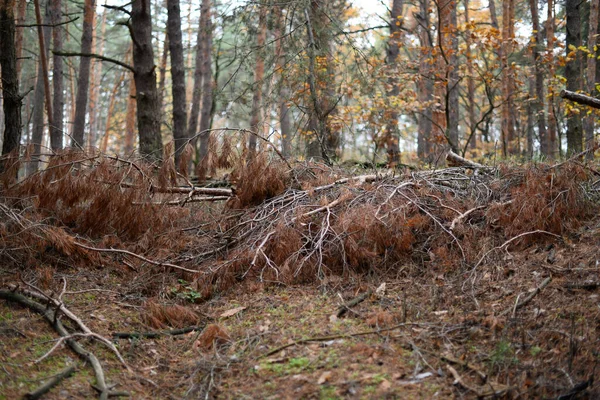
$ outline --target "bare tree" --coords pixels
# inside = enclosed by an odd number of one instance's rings
[[[566,53],[569,60],[566,65],[565,72],[565,77],[567,80],[567,90],[575,92],[582,89],[581,74],[581,57],[580,52],[576,50],[581,46],[581,28],[580,7],[582,2],[578,0],[566,0],[566,14],[567,18],[566,23]],[[578,112],[571,112],[568,117],[567,122],[567,155],[575,154],[582,150],[582,130],[581,117]]]
[[[545,118],[544,107],[544,69],[542,63],[542,58],[540,52],[540,46],[542,46],[543,40],[542,32],[540,28],[538,8],[538,0],[529,0],[532,19],[532,26],[534,34],[532,38],[533,43],[531,44],[533,60],[534,61],[535,89],[533,100],[531,106],[532,112],[534,113],[537,124],[541,150],[543,154],[548,154],[548,137]],[[531,157],[533,149],[529,150]]]
[[[433,118],[432,107],[427,104],[431,103],[433,94],[433,80],[431,74],[432,43],[430,33],[429,8],[430,0],[420,0],[420,20],[418,30],[421,52],[421,57],[419,63],[419,79],[417,83],[418,97],[420,103],[428,105],[423,107],[418,119],[418,136],[417,151],[419,159],[424,160],[430,155],[431,149],[430,141],[433,124]]]
[[[587,57],[586,84],[586,91],[592,95],[598,92],[595,90],[596,79],[596,67],[597,61],[595,56],[593,56],[596,52],[600,2],[599,0],[591,0],[589,23],[588,50],[591,56]],[[586,149],[591,149],[594,145],[594,128],[595,116],[592,114],[585,116],[584,122],[584,126]],[[593,152],[588,152],[588,158],[593,159]]]
[[[202,14],[200,27],[202,35],[201,37],[202,43],[201,49],[202,61],[200,71],[202,83],[202,99],[200,121],[200,140],[199,161],[202,163],[209,151],[210,131],[213,109],[213,89],[212,64],[212,28],[211,5],[211,0],[203,0],[201,10]]]
[[[258,32],[255,56],[254,81],[253,96],[250,121],[250,130],[256,134],[250,134],[248,144],[248,154],[249,158],[253,157],[256,151],[257,141],[257,136],[262,130],[259,125],[261,112],[262,100],[262,94],[264,74],[265,65],[264,56],[264,46],[266,39],[266,34],[267,28],[266,24],[267,12],[267,5],[262,4],[259,9],[259,13]]]
[[[50,127],[50,140],[51,148],[54,152],[63,148],[63,134],[64,92],[63,61],[62,56],[55,54],[62,51],[64,32],[64,28],[60,25],[62,0],[51,0],[50,4],[51,8],[50,13],[53,26],[52,30],[53,48],[54,52],[53,59],[53,72],[52,76],[53,88],[53,113],[52,124]]]

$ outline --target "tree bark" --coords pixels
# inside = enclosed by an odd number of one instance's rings
[[[209,151],[209,146],[211,134],[210,131],[213,109],[213,88],[212,65],[212,29],[211,0],[203,0],[201,12],[204,16],[201,27],[202,35],[202,61],[200,70],[202,83],[202,99],[200,121],[200,139],[199,162],[202,163]]]
[[[118,97],[119,90],[121,86],[125,76],[126,71],[122,71],[117,81],[114,86],[110,96],[109,106],[107,112],[105,128],[105,132],[100,149],[101,152],[105,154],[107,152],[109,139],[110,131],[112,127],[112,120],[114,113],[114,109],[116,101]]]
[[[88,147],[91,148],[95,147],[98,135],[99,125],[98,121],[99,111],[99,101],[98,101],[101,83],[102,83],[102,74],[103,64],[100,60],[92,59],[91,62],[90,91],[89,104],[89,124]],[[94,31],[92,48],[94,54],[104,54],[104,41],[106,28],[107,10],[104,9],[101,22],[99,35],[97,31],[97,26],[94,26]]]
[[[291,156],[291,131],[290,112],[287,103],[289,96],[289,88],[285,81],[285,75],[284,71],[285,61],[285,55],[283,51],[283,35],[285,31],[285,18],[282,12],[282,7],[275,7],[276,17],[276,27],[274,33],[276,41],[276,69],[278,76],[278,83],[279,87],[278,96],[278,106],[281,140],[281,150],[283,157],[288,158]]]
[[[136,120],[135,115],[136,111],[135,92],[135,81],[131,76],[129,84],[129,91],[127,101],[126,115],[125,138],[125,155],[131,155],[133,151],[134,142],[135,134],[135,122]]]
[[[22,81],[21,77],[22,63],[23,63],[22,56],[22,51],[24,43],[23,27],[17,27],[15,35],[16,51],[16,61],[17,77],[20,83]],[[27,6],[27,2],[22,0],[18,2],[18,6],[17,25],[21,25],[25,23],[26,17]]]
[[[549,140],[546,125],[544,107],[544,69],[542,63],[542,58],[540,52],[543,41],[542,32],[540,28],[538,8],[538,0],[529,0],[530,9],[532,18],[532,26],[533,32],[530,45],[532,50],[532,55],[534,63],[534,73],[535,77],[533,99],[531,103],[531,111],[535,116],[535,121],[537,125],[540,142],[541,153],[547,156],[549,152],[548,144]],[[530,156],[532,156],[532,150],[530,150]]]
[[[473,61],[470,47],[472,42],[471,37],[471,28],[469,4],[469,0],[464,0],[465,13],[466,31],[465,33],[467,66],[467,107],[469,131],[469,142],[468,144],[471,149],[477,149],[477,139],[475,115],[475,85],[473,77],[474,72],[473,69]]]
[[[390,18],[390,35],[388,39],[386,61],[388,76],[387,83],[388,87],[387,94],[388,99],[393,99],[399,95],[399,89],[397,76],[398,64],[398,57],[400,48],[402,32],[401,32],[404,0],[393,0]],[[385,121],[384,141],[387,152],[388,165],[392,168],[400,162],[398,119],[399,113],[393,105],[390,109],[385,111],[386,116]]]
[[[266,33],[267,5],[261,5],[259,11],[258,34],[257,38],[255,55],[254,84],[253,96],[250,123],[250,130],[256,134],[249,134],[248,149],[248,155],[249,159],[253,158],[256,152],[257,142],[257,135],[261,133],[260,121],[262,101],[262,94],[264,74],[264,46],[266,39]]]
[[[595,55],[596,51],[599,16],[600,0],[591,0],[590,14],[589,19],[589,25],[588,48],[589,54],[587,58],[586,83],[586,90],[590,95],[594,95],[598,92],[595,88],[596,82],[596,67],[597,61]],[[584,122],[584,128],[586,149],[591,149],[594,145],[594,136],[595,114],[586,115]],[[593,159],[593,152],[589,151],[587,155],[587,159]]]
[[[164,99],[165,95],[166,79],[167,61],[169,52],[169,36],[167,31],[165,35],[162,54],[159,66],[158,90],[161,125],[164,120],[165,112],[165,104]]]
[[[457,13],[455,0],[449,0],[446,7],[449,7],[448,23],[446,26],[447,31],[445,35],[445,45],[448,50],[446,55],[448,59],[447,74],[447,102],[446,106],[447,128],[447,135],[451,149],[455,152],[459,152],[459,134],[458,130],[459,118],[459,88],[458,61]]]
[[[52,124],[50,127],[50,141],[52,151],[57,151],[63,148],[63,134],[64,126],[63,122],[64,106],[64,88],[63,65],[62,57],[55,54],[53,56],[53,113]],[[54,25],[52,37],[53,41],[53,50],[58,52],[62,51],[64,33],[64,28],[59,25],[62,13],[62,0],[51,0],[51,20]]]
[[[188,138],[187,133],[186,87],[185,80],[184,60],[182,39],[180,1],[178,0],[167,0],[167,9],[168,13],[167,28],[169,39],[169,50],[171,58],[172,91],[173,103],[173,134],[175,150],[175,166],[179,166],[180,157]]]
[[[33,98],[33,105],[32,126],[31,139],[30,143],[33,147],[33,153],[31,162],[27,166],[28,173],[37,172],[39,160],[39,155],[41,151],[41,146],[44,134],[44,98],[45,94],[44,85],[44,72],[41,57],[39,58],[37,68],[37,75]],[[44,47],[47,51],[49,47],[50,39],[50,27],[43,27],[44,35]],[[50,24],[50,14],[46,12],[44,19],[44,24]],[[50,9],[45,6],[47,12]]]
[[[548,86],[548,131],[547,129],[548,137],[546,155],[549,159],[553,159],[558,156],[557,135],[557,122],[554,107],[554,92],[553,87],[550,83]],[[555,75],[554,56],[554,26],[555,28],[554,5],[553,0],[548,0],[547,29],[547,45],[548,79],[553,80]]]
[[[137,109],[139,144],[140,154],[152,160],[160,160],[162,156],[162,141],[160,133],[160,106],[158,102],[158,94],[152,42],[152,21],[150,0],[133,0],[131,15],[131,32],[133,44],[134,80],[135,78]]]
[[[21,107],[22,99],[19,93],[19,88],[15,42],[16,29],[14,12],[15,0],[0,0],[0,63],[2,84],[3,102],[3,108],[5,120],[5,127],[2,146],[2,154],[3,156],[12,152],[18,152],[19,148],[21,133]],[[5,169],[4,163],[0,163],[0,173]]]
[[[79,71],[77,83],[77,90],[75,116],[72,141],[72,147],[84,148],[84,138],[86,117],[88,101],[88,93],[90,77],[90,73],[91,57],[80,57]],[[87,54],[91,53],[93,36],[93,27],[96,5],[94,0],[85,0],[84,7],[84,17],[81,44],[81,53]]]
[[[192,138],[196,137],[201,105],[202,85],[202,63],[204,31],[205,20],[207,16],[207,13],[201,11],[197,38],[194,76],[194,82],[192,95],[191,106],[188,124],[188,137]],[[197,140],[195,139],[191,142],[195,146]]]
[[[418,28],[418,32],[420,44],[419,79],[417,83],[418,97],[420,104],[425,105],[420,112],[418,120],[418,134],[417,153],[420,160],[426,161],[430,155],[431,151],[431,145],[430,141],[433,124],[432,125],[433,116],[431,104],[433,93],[433,78],[431,74],[432,44],[430,39],[429,4],[429,0],[420,0],[420,14],[424,16],[422,24]]]
[[[502,140],[502,150],[505,157],[510,154],[515,154],[518,148],[515,137],[514,94],[514,72],[508,58],[513,53],[514,25],[514,0],[503,0],[502,31],[502,38],[503,46],[501,63],[502,65],[502,101],[503,99],[502,110],[501,132]]]
[[[580,53],[577,49],[581,46],[581,32],[580,5],[583,3],[579,0],[566,0],[566,54],[569,59],[565,68],[565,77],[567,81],[567,90],[574,92],[582,89],[581,74],[581,58]],[[578,153],[582,151],[582,130],[581,117],[578,112],[569,112],[567,120],[567,156]]]

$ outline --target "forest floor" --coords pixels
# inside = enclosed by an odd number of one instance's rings
[[[71,244],[84,239],[70,232],[68,240],[55,230],[38,231],[44,252],[23,254],[12,240],[10,224],[2,224],[4,247],[0,272],[0,399],[22,398],[73,364],[76,371],[56,385],[44,398],[73,399],[98,397],[98,381],[93,369],[61,341],[57,332],[40,314],[10,298],[11,293],[28,294],[46,307],[41,292],[62,304],[95,334],[111,340],[126,366],[105,343],[85,337],[75,340],[99,359],[109,390],[138,399],[226,398],[355,399],[388,398],[523,398],[590,399],[600,397],[600,224],[595,197],[584,203],[563,194],[585,188],[587,194],[597,192],[598,179],[586,175],[584,186],[569,169],[564,176],[552,173],[552,192],[535,214],[544,215],[544,225],[538,219],[514,232],[515,218],[504,220],[494,212],[429,190],[430,178],[392,205],[392,196],[406,188],[407,177],[376,186],[362,183],[349,193],[318,200],[316,211],[335,212],[335,219],[357,221],[355,200],[381,196],[393,211],[404,206],[403,217],[413,230],[397,233],[407,240],[390,244],[375,231],[361,231],[360,254],[351,252],[351,233],[342,238],[345,269],[322,274],[320,270],[310,270],[314,278],[286,276],[287,256],[307,253],[285,250],[290,231],[271,225],[236,254],[207,261],[212,286],[206,295],[206,280],[174,268],[116,254],[78,253]],[[504,184],[533,191],[531,182],[540,182],[546,194],[546,169],[541,176],[511,169],[484,182],[505,214],[526,210],[531,193],[522,200]],[[32,214],[1,209],[14,220],[22,241],[23,230],[35,231]],[[253,230],[239,231],[239,238],[252,238],[263,220],[261,209],[275,209],[260,204],[248,212]],[[172,254],[146,250],[146,256],[192,267]],[[333,267],[337,254],[323,242],[322,260]],[[57,315],[69,332],[81,331],[64,311]],[[296,212],[290,223],[317,217],[314,207],[311,212]],[[222,270],[235,265],[231,260],[242,260],[232,282]],[[185,334],[165,334],[169,329],[196,327]],[[204,250],[216,245],[197,234]],[[380,206],[372,213],[383,220],[389,217]],[[458,213],[464,221],[465,231],[455,227]],[[113,249],[105,237],[94,245]],[[237,211],[236,227],[248,225]],[[47,314],[53,320],[57,306],[49,305]],[[286,233],[269,246],[268,239],[279,235],[279,229]],[[574,213],[576,207],[589,207],[592,212]],[[477,189],[479,205],[489,200]],[[266,261],[259,265],[256,254],[262,252]],[[360,216],[360,223],[373,224],[364,214]],[[559,212],[557,226],[547,223]],[[392,258],[390,249],[407,256]],[[323,230],[301,232],[323,236]],[[118,333],[131,333],[138,337],[119,337]],[[147,338],[143,332],[153,332],[161,335]],[[267,275],[270,266],[278,274]],[[384,253],[379,243],[388,243]],[[298,207],[296,190],[293,207]],[[141,248],[127,245],[131,251]]]

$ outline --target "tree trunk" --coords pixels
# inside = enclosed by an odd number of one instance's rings
[[[448,23],[446,26],[447,32],[445,35],[445,49],[448,59],[447,73],[448,79],[446,112],[447,124],[447,135],[449,142],[451,148],[455,153],[459,151],[459,135],[458,131],[459,117],[459,82],[457,58],[458,50],[457,23],[457,13],[455,0],[449,0],[446,7],[449,8]]]
[[[165,34],[163,49],[159,67],[159,79],[158,87],[160,115],[161,121],[161,126],[165,115],[165,101],[164,103],[166,80],[166,76],[167,62],[169,51],[169,36],[167,31]]]
[[[256,134],[250,134],[248,144],[248,157],[253,158],[256,152],[257,142],[257,136],[263,131],[259,125],[260,120],[262,101],[262,94],[264,74],[264,46],[266,39],[266,33],[267,5],[261,5],[259,11],[258,34],[255,54],[256,54],[254,74],[254,85],[250,124],[250,130]]]
[[[17,27],[15,35],[16,51],[16,63],[17,77],[20,83],[21,81],[21,73],[23,60],[22,59],[22,51],[24,43],[23,27]],[[18,6],[17,25],[21,25],[25,24],[27,7],[27,1],[20,0],[18,2]]]
[[[80,57],[79,71],[77,83],[77,90],[75,116],[72,141],[72,147],[76,147],[83,148],[84,144],[84,138],[86,117],[88,101],[88,91],[89,87],[91,59],[88,57]],[[84,7],[84,17],[81,44],[81,53],[87,54],[91,53],[93,36],[93,25],[96,5],[94,0],[85,0]]]
[[[208,16],[204,9],[201,9],[197,38],[194,77],[194,81],[190,113],[188,124],[188,138],[194,138],[191,143],[195,146],[197,140],[196,138],[200,112],[202,89],[202,63],[204,31],[205,21]]]
[[[19,93],[19,88],[15,42],[15,36],[16,32],[14,12],[15,0],[0,0],[0,63],[2,84],[3,102],[3,108],[5,120],[5,127],[2,146],[2,154],[3,156],[12,152],[18,152],[19,148],[21,133],[21,107],[22,99]],[[0,163],[0,172],[4,170],[4,163]]]
[[[581,74],[581,59],[580,52],[577,50],[581,45],[580,5],[583,3],[579,0],[566,0],[566,53],[569,60],[566,65],[565,70],[565,77],[567,81],[567,90],[575,92],[582,89]],[[567,120],[567,157],[582,151],[582,127],[580,114],[576,112],[569,112]]]
[[[417,153],[420,160],[426,161],[430,155],[431,151],[431,145],[430,141],[433,124],[432,125],[433,116],[431,104],[433,93],[433,79],[431,73],[432,44],[430,39],[429,24],[429,0],[420,0],[420,14],[424,16],[423,24],[418,27],[418,31],[420,46],[419,79],[417,85],[419,103],[428,106],[423,107],[418,119],[418,134]]]
[[[502,98],[503,102],[502,107],[501,133],[503,154],[505,157],[509,154],[515,154],[517,147],[515,135],[514,97],[514,87],[513,83],[514,79],[514,72],[508,58],[513,52],[514,26],[514,0],[503,0],[502,31],[502,38],[503,46],[501,64],[502,62]]]
[[[63,145],[63,136],[64,92],[63,61],[61,56],[53,54],[53,75],[52,79],[53,83],[53,123],[50,127],[50,140],[52,152],[62,149]],[[54,25],[52,38],[53,40],[53,50],[56,52],[61,52],[63,43],[64,29],[62,26],[58,25],[61,19],[62,11],[62,4],[61,0],[51,0],[51,20]]]
[[[102,74],[103,64],[100,60],[92,59],[91,62],[90,91],[89,106],[89,124],[88,147],[91,148],[95,147],[98,135],[99,126],[98,117],[100,112],[98,99],[102,80]],[[98,33],[96,24],[94,23],[93,48],[93,53],[98,54],[103,54],[104,50],[104,41],[106,28],[107,10],[105,9],[102,14],[102,18],[99,35]]]
[[[591,95],[595,95],[597,92],[595,88],[596,80],[596,67],[597,61],[595,55],[596,51],[599,16],[600,0],[591,0],[590,14],[589,19],[589,25],[588,48],[590,56],[587,57],[586,86],[586,91]],[[584,125],[586,149],[591,149],[594,145],[594,129],[595,115],[591,114],[585,117],[584,121]],[[593,159],[593,152],[589,151],[587,155],[588,159]]]
[[[169,37],[169,50],[171,57],[171,62],[173,117],[173,134],[175,150],[175,167],[179,166],[180,156],[188,139],[187,134],[186,86],[185,80],[184,60],[182,38],[180,4],[179,0],[167,0],[167,8],[168,14],[167,29]]]
[[[31,139],[30,143],[33,147],[32,161],[28,165],[28,173],[36,172],[38,168],[39,158],[44,132],[44,98],[45,94],[44,85],[44,71],[40,52],[40,58],[38,61],[36,83],[33,98],[33,105],[32,126]],[[46,50],[49,48],[50,38],[50,27],[43,27],[43,33],[44,39],[43,43]],[[44,19],[44,24],[50,24],[50,14],[46,12]],[[45,6],[47,12],[50,9]]]
[[[135,134],[135,115],[136,109],[135,92],[135,82],[133,78],[134,77],[130,77],[129,88],[129,92],[127,100],[126,116],[125,139],[125,154],[128,156],[132,154],[133,150]]]
[[[109,106],[107,112],[106,122],[105,127],[105,132],[100,149],[101,153],[106,153],[108,148],[109,136],[112,125],[112,120],[114,113],[114,109],[116,101],[118,97],[119,90],[123,82],[125,75],[125,70],[120,75],[118,79],[113,88],[112,92],[110,96]]]
[[[203,16],[201,28],[202,32],[202,61],[200,70],[202,83],[202,100],[200,122],[200,139],[199,162],[203,161],[209,151],[210,136],[211,136],[210,130],[213,110],[213,88],[212,65],[212,29],[211,6],[210,0],[202,0],[202,11]]]
[[[470,46],[472,42],[471,37],[471,26],[469,10],[469,0],[464,1],[465,12],[466,32],[465,31],[466,43],[467,73],[467,106],[469,131],[468,135],[469,141],[468,145],[472,149],[476,149],[477,147],[476,121],[475,120],[475,85],[473,77],[474,72],[473,69],[473,63]]]
[[[279,87],[278,96],[278,108],[281,139],[281,149],[282,155],[286,158],[291,157],[291,132],[290,113],[287,103],[289,96],[289,89],[285,81],[284,69],[285,61],[285,55],[283,51],[282,38],[285,31],[285,18],[280,7],[275,7],[276,17],[276,27],[274,33],[276,40],[276,70],[278,74],[278,83]]]
[[[131,32],[133,43],[133,51],[134,75],[136,92],[139,144],[141,156],[147,157],[151,160],[159,160],[162,156],[162,141],[160,133],[160,106],[158,102],[158,94],[152,42],[152,24],[150,0],[133,0],[131,15]]]
[[[531,104],[531,111],[535,116],[536,123],[538,128],[538,132],[540,139],[540,146],[542,154],[547,156],[549,152],[548,141],[548,135],[546,127],[544,108],[544,69],[542,63],[542,58],[540,52],[540,48],[543,42],[543,38],[539,22],[538,4],[537,0],[530,0],[529,2],[532,19],[532,26],[533,32],[531,40],[531,46],[534,65],[535,84],[534,82],[535,92],[533,93]],[[529,155],[532,156],[532,148]],[[529,146],[529,136],[528,138],[528,148]]]
[[[389,88],[387,91],[387,96],[390,101],[395,98],[399,95],[399,89],[397,76],[398,64],[398,58],[401,42],[402,30],[401,32],[403,13],[403,0],[393,0],[390,18],[390,35],[388,39],[386,62],[388,75],[387,84]],[[395,107],[391,105],[390,109],[385,111],[385,122],[384,141],[387,151],[388,165],[392,168],[400,162],[398,119],[399,114]]]
[[[554,107],[554,93],[552,85],[548,85],[549,90],[548,97],[548,132],[547,150],[546,154],[549,159],[553,159],[557,157],[557,122]],[[553,80],[555,75],[554,56],[554,29],[555,25],[554,8],[553,0],[548,0],[547,31],[547,47],[548,79]]]
[[[526,112],[527,123],[526,128],[526,141],[527,139],[526,156],[530,161],[533,157],[534,151],[534,127],[536,120],[539,120],[539,113],[536,113],[535,109],[536,109],[535,101],[527,101]],[[536,91],[536,81],[535,77],[530,77],[528,80],[528,95],[529,99],[536,99],[535,89]]]

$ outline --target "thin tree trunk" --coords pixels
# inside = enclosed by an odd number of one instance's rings
[[[40,59],[38,60],[36,84],[34,89],[33,102],[32,128],[30,144],[33,146],[33,151],[32,160],[28,165],[28,173],[32,173],[38,170],[39,158],[44,132],[44,98],[45,94],[44,87],[44,72],[40,54]],[[48,49],[50,41],[50,27],[43,27],[44,39],[43,43],[45,49]],[[47,11],[44,18],[44,24],[50,24],[50,16]],[[47,6],[45,11],[49,10]]]
[[[282,155],[286,158],[291,157],[291,131],[290,114],[287,102],[289,95],[289,89],[285,81],[284,69],[285,63],[285,55],[283,51],[283,34],[285,30],[285,18],[282,12],[282,7],[275,7],[275,12],[276,24],[274,33],[276,41],[276,47],[275,51],[276,57],[276,70],[278,74],[278,83],[279,87],[278,98],[278,108],[281,139],[281,149]]]
[[[554,92],[553,87],[550,83],[548,86],[548,126],[547,157],[553,159],[557,157],[557,122],[554,107]],[[553,0],[548,0],[547,31],[547,49],[548,79],[554,80],[555,71],[554,60],[554,29],[555,25],[554,8]]]
[[[505,157],[509,154],[514,154],[516,150],[514,122],[515,123],[513,99],[514,92],[513,88],[514,72],[509,61],[509,57],[514,49],[512,43],[514,36],[514,29],[513,4],[514,0],[503,0],[502,33],[502,40],[503,44],[502,57],[502,101],[503,99],[502,110],[501,132],[502,140],[502,150]]]
[[[74,124],[72,142],[72,147],[76,147],[83,148],[84,144],[84,138],[86,117],[88,101],[88,93],[90,77],[90,71],[91,59],[88,57],[81,57],[80,61],[77,85],[76,107]],[[94,0],[85,0],[84,7],[84,14],[83,29],[81,43],[81,53],[87,54],[91,53],[92,48],[93,30],[93,25],[96,5]]]
[[[53,114],[49,80],[48,59],[48,50],[49,42],[47,32],[46,33],[46,41],[44,38],[45,34],[41,15],[41,11],[39,3],[39,0],[34,0],[36,18],[39,43],[40,53],[40,60],[42,67],[42,72],[44,87],[46,111],[47,111],[47,119],[51,127],[53,122],[52,120]],[[46,16],[51,20],[50,8],[48,4],[46,4]]]
[[[257,142],[257,136],[262,130],[259,125],[261,112],[262,100],[262,93],[264,74],[264,46],[266,39],[266,33],[267,5],[261,5],[259,11],[258,34],[255,54],[254,83],[254,87],[252,104],[250,122],[250,130],[256,134],[250,134],[248,144],[248,157],[253,158],[256,152]]]
[[[591,95],[596,94],[595,83],[596,85],[596,67],[597,61],[594,55],[596,53],[597,37],[598,30],[600,1],[598,0],[591,0],[589,23],[588,50],[591,56],[587,57],[586,86],[586,91]],[[595,117],[593,113],[584,117],[584,125],[586,149],[591,149],[594,145],[594,127]],[[593,152],[588,152],[587,155],[588,159],[593,159]]]
[[[386,62],[388,73],[387,86],[388,84],[387,96],[390,101],[399,95],[399,89],[397,76],[398,64],[398,57],[400,48],[402,32],[401,32],[404,0],[393,0],[390,19],[390,34],[388,40]],[[399,113],[393,105],[390,109],[385,111],[386,116],[385,121],[384,141],[387,152],[388,165],[391,169],[400,162],[398,119]]]
[[[17,77],[20,83],[22,81],[21,77],[22,63],[23,63],[22,56],[22,51],[24,43],[23,27],[17,27],[15,36],[16,54],[16,61]],[[18,5],[17,25],[23,25],[26,19],[27,1],[19,0]]]
[[[445,35],[445,42],[444,47],[448,49],[446,55],[448,59],[447,74],[448,78],[446,114],[447,120],[447,136],[451,147],[454,152],[459,152],[459,136],[458,132],[459,114],[459,82],[457,58],[458,50],[457,23],[457,15],[456,4],[454,0],[449,0],[446,7],[449,8],[448,23],[446,26],[447,32]]]
[[[535,88],[532,98],[531,110],[535,115],[536,122],[540,139],[540,146],[542,154],[549,155],[549,140],[546,126],[544,108],[544,70],[542,64],[542,60],[540,52],[540,46],[542,46],[543,38],[539,23],[538,0],[530,0],[529,2],[532,19],[532,27],[533,31],[532,40],[534,43],[531,45],[534,64]],[[529,153],[531,158],[533,154],[531,149]]]
[[[92,148],[96,146],[96,143],[99,129],[98,118],[100,110],[98,99],[101,85],[103,64],[100,60],[93,59],[91,62],[90,90],[89,107],[89,124],[88,147]],[[104,41],[106,28],[107,10],[103,10],[100,31],[98,34],[96,25],[94,22],[93,49],[93,53],[98,54],[103,54],[104,50]]]
[[[53,117],[52,119],[53,123],[50,127],[50,143],[52,151],[57,151],[63,148],[63,134],[64,126],[63,122],[64,106],[64,88],[63,65],[63,58],[55,54],[53,56]],[[61,52],[63,43],[64,29],[62,26],[58,25],[60,21],[62,12],[62,4],[61,0],[51,0],[51,20],[54,25],[53,30],[53,50],[56,52]]]
[[[19,88],[15,42],[15,38],[16,32],[14,10],[15,0],[0,0],[0,63],[2,84],[3,102],[2,102],[5,121],[5,127],[2,146],[2,156],[14,152],[18,152],[19,148],[21,133],[21,107],[22,99],[19,93]],[[3,163],[0,163],[0,172],[5,170]]]
[[[526,113],[527,121],[526,138],[527,142],[526,155],[527,159],[531,160],[533,158],[534,150],[534,126],[536,121],[539,121],[540,114],[536,112],[536,104],[532,101],[527,102]],[[536,76],[528,78],[528,93],[529,99],[536,99],[535,89],[536,91]]]
[[[135,125],[136,117],[135,119],[136,107],[135,94],[136,94],[134,77],[130,77],[129,88],[129,92],[127,100],[126,116],[125,139],[125,155],[131,155],[133,151],[134,142],[135,134]]]
[[[187,54],[186,65],[186,82],[192,82],[193,78],[193,69],[194,53],[192,49],[193,25],[192,19],[193,13],[194,0],[190,0],[188,5],[187,24],[187,35],[186,50]],[[186,88],[186,104],[188,105],[188,109],[192,101],[193,91],[193,85],[188,84]]]
[[[185,79],[184,61],[182,37],[180,4],[179,0],[167,0],[167,8],[168,14],[167,29],[169,37],[169,50],[171,57],[171,64],[173,116],[173,134],[175,149],[175,164],[178,168],[181,154],[188,139],[187,132],[186,88]]]
[[[160,133],[160,106],[158,102],[158,94],[152,40],[152,22],[150,0],[133,0],[131,15],[131,32],[133,43],[133,53],[134,73],[136,92],[139,144],[141,156],[148,157],[152,160],[159,160],[162,156],[162,141]]]
[[[200,71],[202,82],[202,103],[200,119],[200,142],[199,161],[202,163],[209,151],[210,135],[210,130],[212,118],[213,106],[213,88],[212,65],[212,28],[211,5],[210,0],[202,0],[203,25],[201,26],[202,34],[202,62]]]
[[[581,45],[580,5],[583,3],[579,0],[566,0],[566,54],[571,60],[567,62],[565,69],[565,77],[567,81],[567,90],[575,92],[582,89],[581,78],[581,59],[580,52],[576,50],[572,50],[572,48],[578,49]],[[567,156],[578,153],[582,151],[582,130],[581,117],[578,112],[569,112],[567,120]]]
[[[159,78],[158,89],[160,110],[161,124],[164,119],[165,113],[165,102],[164,100],[165,96],[166,76],[167,62],[169,51],[169,37],[168,30],[165,34],[162,56],[161,57],[159,69]]]
[[[194,78],[191,106],[188,124],[188,137],[193,138],[196,136],[200,112],[202,89],[202,64],[204,29],[206,18],[209,17],[208,12],[202,7],[200,16],[196,47]],[[195,139],[191,142],[195,146],[197,140]]]
[[[418,93],[418,97],[420,104],[428,106],[423,107],[418,119],[418,134],[417,153],[420,160],[426,161],[430,155],[431,151],[430,139],[433,126],[433,116],[431,104],[433,92],[433,78],[431,74],[432,45],[429,31],[430,27],[428,8],[429,10],[429,0],[420,0],[420,9],[421,15],[425,16],[422,24],[418,28],[418,32],[420,44],[419,79],[417,85]]]
[[[111,93],[107,114],[105,128],[105,133],[102,141],[101,152],[106,154],[108,146],[110,132],[112,124],[112,120],[114,113],[114,109],[119,90],[124,80],[125,72],[122,72],[119,77],[119,78],[115,84]]]
[[[477,148],[476,120],[475,122],[475,85],[473,77],[474,72],[473,69],[473,61],[470,47],[472,42],[471,37],[471,26],[469,10],[469,0],[464,0],[465,14],[466,30],[465,34],[466,40],[467,75],[467,107],[469,131],[468,135],[469,141],[469,146],[472,150]]]

